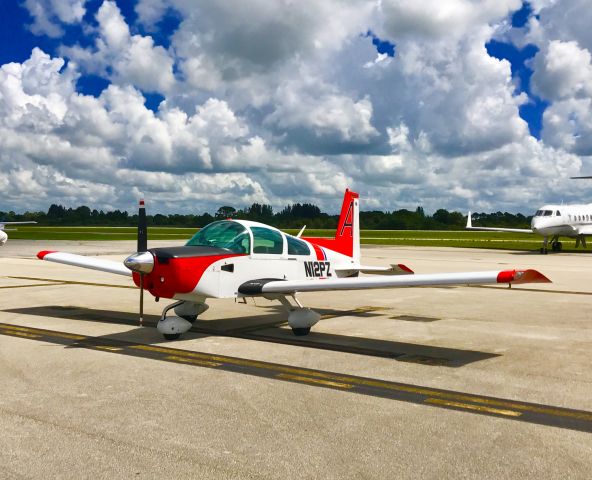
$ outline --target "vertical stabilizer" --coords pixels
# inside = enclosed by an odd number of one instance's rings
[[[317,245],[328,248],[344,255],[351,257],[354,263],[360,263],[360,237],[359,214],[359,197],[358,193],[346,189],[337,228],[334,239],[316,238],[307,238],[305,239]]]
[[[355,262],[360,262],[360,238],[359,215],[359,195],[355,192],[346,189],[345,193],[338,225],[335,236],[336,250],[353,258]]]

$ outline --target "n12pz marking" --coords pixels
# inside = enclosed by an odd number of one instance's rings
[[[332,275],[330,268],[330,262],[326,261],[305,261],[304,264],[305,269],[305,273],[307,277],[331,277]]]

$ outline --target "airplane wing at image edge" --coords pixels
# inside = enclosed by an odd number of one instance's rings
[[[458,285],[510,284],[539,283],[552,283],[548,278],[536,270],[528,269],[524,270],[514,270],[452,273],[420,274],[390,277],[345,278],[337,279],[309,280],[297,280],[293,281],[273,279],[264,279],[245,282],[239,289],[239,293],[245,295],[257,295],[269,293],[290,294],[297,292],[306,292],[336,290],[353,290],[382,288]]]
[[[467,222],[465,228],[466,230],[481,231],[494,231],[498,232],[519,233],[527,233],[531,234],[534,233],[532,229],[520,229],[499,227],[481,227],[472,225],[472,220],[471,213],[469,210],[467,217]]]
[[[63,252],[51,251],[40,251],[37,255],[38,259],[47,261],[101,271],[131,277],[132,273],[123,263],[111,260],[102,259],[95,257],[85,256]]]

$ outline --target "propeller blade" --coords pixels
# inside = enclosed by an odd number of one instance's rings
[[[137,252],[143,252],[147,251],[147,224],[145,208],[144,200],[140,200],[139,204],[138,219],[137,244]]]
[[[140,273],[140,297],[139,318],[139,322],[140,326],[143,326],[143,321],[144,299],[144,275]]]
[[[139,203],[137,238],[137,252],[147,252],[147,224],[144,200],[142,199]],[[144,302],[144,274],[140,270],[140,293],[139,316],[139,323],[141,327],[143,324]]]

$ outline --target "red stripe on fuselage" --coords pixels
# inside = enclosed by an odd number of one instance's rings
[[[311,243],[315,252],[317,260],[325,260],[325,256],[323,250],[317,245],[313,243]]]
[[[156,257],[153,271],[149,274],[144,274],[144,286],[154,297],[172,298],[177,294],[184,294],[192,292],[198,284],[207,268],[217,261],[232,257],[245,256],[241,254],[231,254],[227,255],[222,255],[204,256],[184,258],[171,258],[165,263],[160,263]],[[133,277],[134,283],[139,287],[139,274],[134,272]]]

